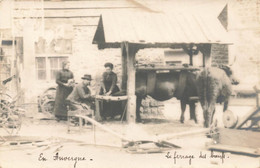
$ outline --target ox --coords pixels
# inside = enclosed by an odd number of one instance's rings
[[[146,72],[138,71],[136,74],[136,93],[137,99],[136,106],[136,121],[139,122],[141,121],[140,110],[141,103],[144,98],[148,95],[155,99],[155,100],[162,101],[168,100],[175,97],[180,100],[181,104],[181,112],[182,110],[180,120],[183,124],[184,121],[184,114],[187,103],[190,107],[190,119],[193,119],[197,124],[197,118],[195,112],[195,102],[188,98],[198,96],[203,110],[204,118],[204,126],[208,128],[212,120],[215,110],[215,104],[218,103],[224,102],[224,111],[227,109],[229,97],[232,91],[231,88],[231,84],[238,84],[238,81],[234,77],[231,69],[227,66],[222,66],[218,68],[214,67],[206,68],[199,72],[185,70],[181,71],[172,71],[168,73],[156,73],[150,74]],[[126,93],[125,91],[121,91],[121,92],[114,94],[115,97]]]
[[[141,103],[144,98],[148,95],[155,99],[155,100],[162,101],[168,100],[175,97],[181,101],[182,115],[186,108],[186,104],[190,104],[190,118],[197,122],[197,119],[195,113],[195,101],[189,101],[189,97],[193,96],[197,96],[197,90],[195,84],[195,76],[192,72],[185,70],[182,71],[171,71],[168,73],[156,73],[155,71],[151,72],[139,71],[136,72],[136,95],[137,99],[136,106],[136,121],[139,122],[141,121],[140,110]],[[121,91],[112,95],[114,96],[125,95],[127,91]],[[184,114],[180,119],[183,124],[184,121]]]
[[[228,106],[229,98],[231,96],[232,92],[232,84],[236,85],[239,84],[238,80],[235,78],[231,69],[229,66],[228,66],[223,65],[218,68],[214,67],[206,68],[204,68],[204,70],[198,74],[196,81],[197,90],[201,106],[203,110],[204,122],[204,127],[208,127],[212,124],[215,111],[215,107],[216,103],[222,103],[224,102],[223,112],[227,110]]]
[[[197,92],[195,82],[192,77],[194,74],[188,71],[183,71],[179,72],[177,71],[173,71],[168,73],[154,73],[153,75],[143,72],[136,72],[136,91],[137,101],[136,116],[137,122],[141,122],[140,111],[141,101],[148,95],[155,99],[155,100],[162,101],[168,100],[175,97],[181,101],[181,108],[184,112],[186,108],[186,104],[190,104],[190,119],[197,121],[195,113],[195,102],[189,100],[189,96],[197,96]],[[184,121],[184,116],[182,115],[180,119],[183,124]]]

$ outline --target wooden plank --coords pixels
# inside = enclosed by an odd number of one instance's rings
[[[247,130],[228,129],[224,128],[220,128],[219,131],[219,136],[218,140],[217,137],[215,140],[220,143],[218,144],[227,145],[236,146],[253,148],[256,149],[256,148],[260,148],[260,132],[255,132]]]
[[[169,140],[175,138],[183,137],[188,136],[192,136],[201,134],[205,134],[209,132],[209,129],[205,128],[201,128],[203,129],[199,129],[188,131],[183,132],[168,134],[166,134],[158,136],[157,137],[158,140]]]
[[[110,96],[96,95],[96,97],[95,98],[100,100],[115,101],[120,101],[127,100],[127,96]]]
[[[96,121],[89,117],[80,115],[76,115],[76,117],[78,117],[88,121],[89,122],[103,130],[121,139],[127,141],[132,141],[132,140],[127,138],[120,134],[110,129]]]
[[[251,110],[245,115],[241,118],[239,118],[238,123],[236,127],[236,128],[240,129],[238,128],[242,128],[242,127],[248,120],[249,119],[260,111],[260,108],[258,107],[253,107],[255,108],[251,108],[253,109]]]
[[[212,150],[224,151],[229,152],[233,152],[237,153],[248,154],[258,156],[260,156],[260,149],[258,148],[259,149],[244,147],[236,146],[226,145],[218,144],[214,144],[216,145],[211,145],[207,146],[207,149]]]
[[[200,68],[198,67],[194,67],[190,66],[192,67],[177,66],[163,66],[147,67],[142,67],[140,66],[135,70],[140,71],[151,71],[166,70],[172,70],[177,71],[186,70],[191,71],[200,70]]]

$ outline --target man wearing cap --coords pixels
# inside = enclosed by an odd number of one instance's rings
[[[93,97],[91,96],[91,92],[89,88],[87,87],[90,85],[91,79],[92,81],[91,75],[87,74],[86,74],[81,78],[82,80],[82,82],[76,85],[73,89],[72,93],[68,96],[67,100],[69,105],[71,109],[71,110],[75,111],[73,110],[83,109],[82,105],[80,104],[86,104],[88,108],[89,109],[93,109],[94,104],[93,101]],[[88,110],[87,112],[89,112]]]

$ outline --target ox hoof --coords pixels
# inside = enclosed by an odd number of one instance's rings
[[[181,123],[184,123],[184,117],[181,117],[180,120]]]
[[[140,119],[136,119],[137,124],[138,123],[142,123],[142,120]]]

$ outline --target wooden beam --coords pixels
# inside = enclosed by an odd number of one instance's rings
[[[127,57],[127,73],[128,77],[127,82],[127,94],[128,98],[127,111],[127,121],[130,123],[135,123],[136,121],[136,105],[135,86],[135,76],[136,70],[134,65],[135,63],[135,54],[137,53],[138,49],[134,44],[129,44],[128,42],[124,42],[125,45]]]
[[[203,56],[203,67],[211,67],[211,44],[205,44],[201,45],[198,45],[199,50],[202,52]]]
[[[239,118],[238,123],[236,127],[236,128],[240,129],[238,128],[242,128],[245,123],[252,117],[256,114],[259,113],[260,109],[259,107],[255,107],[253,108],[247,113],[243,117]]]
[[[121,43],[121,55],[122,71],[122,75],[121,88],[122,90],[126,90],[127,84],[127,57],[126,48],[124,44],[125,43]]]
[[[99,100],[114,101],[120,101],[127,100],[127,96],[107,96],[101,95],[97,95],[96,94],[95,99]]]

